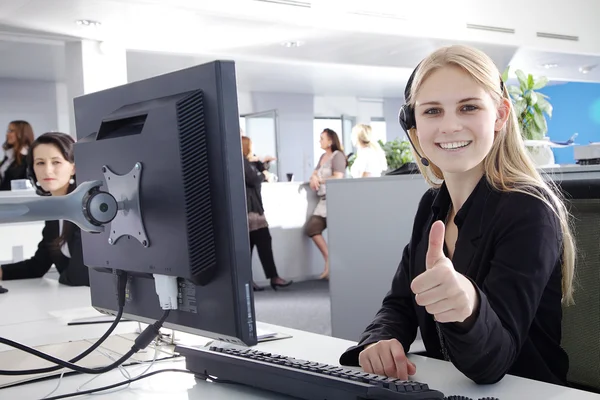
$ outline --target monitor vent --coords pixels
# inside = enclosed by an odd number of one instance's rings
[[[559,34],[540,32],[536,32],[537,37],[543,38],[554,39],[572,41],[579,41],[579,37],[577,36],[563,35]]]
[[[263,3],[267,3],[279,5],[298,7],[307,8],[311,8],[311,3],[307,1],[293,0],[254,0],[254,1]]]
[[[212,216],[207,151],[207,145],[203,109],[202,91],[197,91],[177,103],[177,113],[184,192],[191,279],[194,283],[202,285],[208,283],[214,274],[216,265],[216,255]]]
[[[511,28],[498,27],[494,26],[490,26],[474,24],[467,24],[467,29],[481,30],[486,31],[504,33],[510,34],[514,34],[515,33],[515,29]]]

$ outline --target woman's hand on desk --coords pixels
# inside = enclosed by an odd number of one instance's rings
[[[398,379],[407,380],[408,376],[416,374],[416,367],[407,357],[401,343],[394,338],[389,340],[383,340],[366,346],[364,350],[359,353],[359,364],[365,372],[397,378]]]

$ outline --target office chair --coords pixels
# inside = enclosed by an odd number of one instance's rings
[[[573,217],[573,223],[576,252],[574,295],[575,305],[563,307],[562,338],[562,346],[569,355],[570,365],[568,376],[569,383],[576,387],[593,391],[600,391],[600,180],[588,180],[579,182],[562,182],[560,185],[566,193],[568,206]]]

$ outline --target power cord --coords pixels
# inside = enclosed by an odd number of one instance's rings
[[[127,271],[115,270],[114,272],[117,277],[117,289],[118,311],[114,321],[107,331],[89,348],[69,361],[69,363],[76,363],[90,354],[100,346],[112,333],[120,321],[124,310],[126,295],[126,288],[128,277]],[[60,370],[64,367],[60,364],[56,366],[26,370],[0,370],[0,375],[9,375],[13,376],[18,375],[24,375],[48,373]],[[28,351],[29,347],[11,341],[0,337],[0,342],[4,343],[35,355],[38,355]],[[11,342],[19,345],[18,347],[8,343]]]
[[[211,378],[207,376],[206,377],[185,369],[164,369],[155,371],[139,376],[135,378],[124,380],[120,382],[110,385],[102,387],[91,389],[84,391],[75,392],[46,398],[43,400],[56,400],[68,398],[77,396],[81,396],[95,393],[112,389],[123,385],[127,385],[132,383],[161,373],[170,372],[178,372],[196,375],[202,378],[207,379],[211,379],[215,382],[222,383],[232,383],[234,382],[220,380]]]
[[[168,316],[171,310],[164,310],[163,315],[160,320],[149,326],[135,339],[134,344],[128,352],[115,362],[105,367],[93,368],[82,367],[72,363],[57,358],[30,347],[11,340],[0,337],[0,343],[13,347],[58,365],[78,372],[90,374],[101,374],[109,371],[117,367],[130,358],[134,354],[140,350],[146,348],[158,335],[161,328]]]

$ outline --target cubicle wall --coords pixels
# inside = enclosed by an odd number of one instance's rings
[[[404,246],[408,243],[418,203],[428,187],[421,175],[406,175],[375,178],[332,180],[327,183],[328,236],[330,265],[330,283],[332,336],[355,341],[377,312],[384,296],[391,289],[391,282],[399,264]]]

